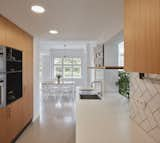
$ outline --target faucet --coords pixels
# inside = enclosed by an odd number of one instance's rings
[[[96,86],[97,88],[96,84],[97,85],[100,85],[98,87],[100,87],[100,89],[98,89],[98,94],[102,96],[102,81],[98,80],[93,81],[91,83],[91,87],[95,88],[97,90]]]

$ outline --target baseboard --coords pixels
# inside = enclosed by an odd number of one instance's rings
[[[40,115],[38,114],[33,117],[32,122],[34,122],[38,119]]]

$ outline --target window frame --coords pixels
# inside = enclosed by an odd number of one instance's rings
[[[56,69],[55,71],[56,68],[55,67],[61,67],[62,69],[62,78],[67,79],[81,79],[82,78],[82,58],[80,57],[72,57],[68,56],[62,57],[58,56],[60,57],[54,57],[54,63],[53,61],[54,64],[54,78],[56,78]],[[64,67],[71,67],[72,71],[71,77],[65,77],[64,72]],[[75,67],[79,67],[80,69],[80,74],[79,78],[78,76],[74,76],[73,72],[74,74],[73,69]],[[65,58],[72,58],[72,64],[64,64],[64,62]],[[62,64],[55,64],[55,59],[57,58],[61,58],[62,60]],[[76,59],[80,59],[81,64],[80,62],[80,64],[73,64],[73,59],[75,58]]]
[[[118,65],[120,66],[124,66],[124,45],[124,41],[120,41],[118,44]],[[123,44],[123,48],[122,46]],[[122,47],[123,49],[121,49]],[[123,63],[122,61],[123,59]]]

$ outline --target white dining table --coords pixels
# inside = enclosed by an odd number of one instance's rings
[[[75,82],[73,81],[62,81],[59,83],[55,80],[47,80],[49,81],[44,81],[43,80],[42,85],[45,84],[54,84],[58,85],[69,84],[75,84]]]
[[[59,83],[55,80],[48,80],[50,81],[46,81],[42,82],[42,90],[46,93],[48,94],[46,95],[52,95],[50,96],[59,95],[65,96],[63,95],[72,96],[74,99],[75,91],[75,82],[73,81],[64,81]]]

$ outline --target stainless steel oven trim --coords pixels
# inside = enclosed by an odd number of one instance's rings
[[[6,106],[6,88],[5,83],[6,85],[5,80],[1,81],[0,80],[0,84],[2,91],[1,89],[2,94],[1,92],[2,97],[1,95],[1,101],[0,108],[2,108]]]
[[[6,74],[6,47],[4,46],[0,46],[0,50],[1,48],[3,52],[3,64],[4,62],[3,67],[3,71],[0,71],[0,74]]]
[[[0,71],[0,82],[1,80],[0,85],[2,88],[2,94],[1,99],[2,103],[0,104],[0,108],[4,108],[6,105],[6,47],[4,46],[0,46],[1,49],[2,47],[3,57],[3,63],[4,63],[3,67],[3,71]]]

